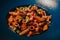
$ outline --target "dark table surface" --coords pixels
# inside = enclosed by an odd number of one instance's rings
[[[24,36],[19,36],[19,35],[15,33],[10,30],[7,24],[6,19],[7,14],[9,11],[10,10],[15,7],[18,6],[23,5],[27,5],[32,4],[30,5],[36,4],[40,6],[43,7],[37,3],[36,2],[36,0],[0,0],[0,40],[60,40],[60,1],[59,0],[57,1],[58,5],[57,3],[58,6],[56,8],[52,9],[46,8],[45,6],[45,10],[47,10],[52,16],[52,21],[51,19],[52,22],[49,27],[48,31],[47,31],[40,35],[28,37]]]

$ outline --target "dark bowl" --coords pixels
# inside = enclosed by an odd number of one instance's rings
[[[1,10],[0,13],[1,13],[0,18],[0,36],[1,40],[56,40],[60,39],[60,7],[59,3],[60,5],[60,1],[57,1],[59,6],[56,7],[56,9],[52,10],[54,9],[51,9],[44,7],[38,3],[37,4],[36,0],[7,0],[5,1],[1,0],[1,4],[0,9]],[[50,25],[48,30],[42,34],[40,35],[28,37],[24,36],[20,36],[10,30],[8,24],[7,25],[8,12],[12,10],[16,10],[14,9],[19,6],[20,8],[20,6],[24,6],[28,5],[26,6],[30,5],[34,5],[35,4],[45,10],[46,10],[48,15],[50,15],[48,14],[52,15],[52,21],[51,19],[52,23]]]

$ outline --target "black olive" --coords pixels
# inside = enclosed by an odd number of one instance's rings
[[[19,23],[19,25],[22,25],[22,19]]]

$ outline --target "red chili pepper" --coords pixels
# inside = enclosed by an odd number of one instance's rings
[[[27,27],[26,28],[26,23],[23,23],[22,26],[21,30],[25,30]]]

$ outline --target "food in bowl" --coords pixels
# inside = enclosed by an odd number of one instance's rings
[[[31,37],[29,36],[40,34],[45,31],[48,30],[49,24],[50,26],[51,21],[50,18],[51,20],[51,15],[47,15],[46,10],[41,9],[41,8],[36,5],[31,5],[33,6],[30,5],[28,6],[16,7],[17,8],[13,11],[9,11],[8,24],[10,29],[15,32],[19,34],[20,35],[26,35],[27,37]]]

